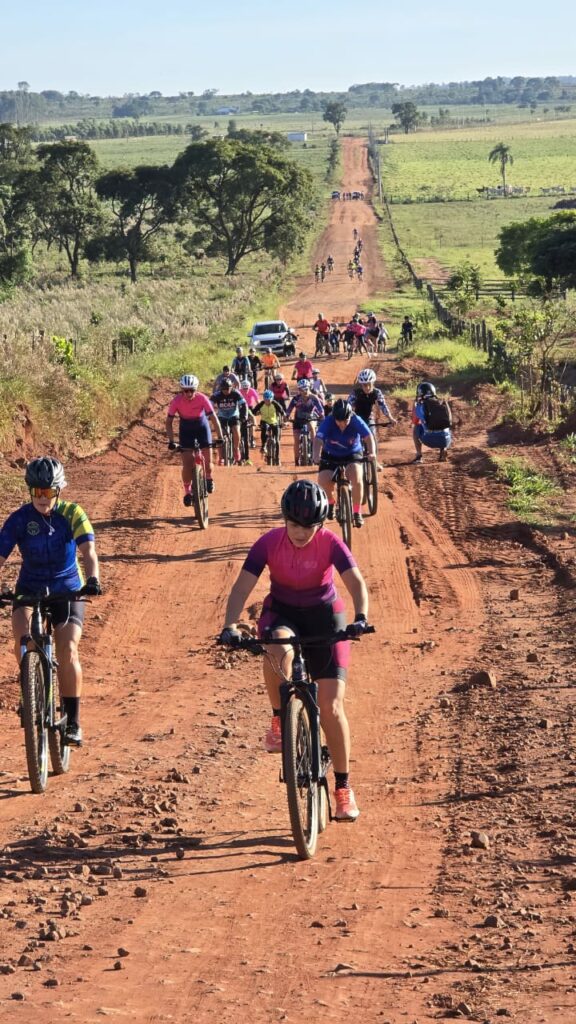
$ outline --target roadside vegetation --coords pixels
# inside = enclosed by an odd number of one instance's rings
[[[521,521],[531,525],[545,525],[554,520],[554,501],[560,497],[561,492],[553,480],[535,469],[523,458],[516,457],[504,459],[493,459],[498,479],[509,487],[508,507]]]

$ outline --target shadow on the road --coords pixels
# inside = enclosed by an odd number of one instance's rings
[[[211,562],[226,561],[247,556],[248,544],[234,546],[224,545],[217,547],[208,547],[179,554],[160,554],[152,552],[144,552],[140,553],[124,552],[109,555],[99,554],[99,562],[116,562],[120,563],[143,562],[166,563],[188,561]]]

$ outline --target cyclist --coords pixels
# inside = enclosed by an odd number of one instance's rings
[[[357,381],[358,385],[349,396],[348,400],[353,410],[370,428],[375,438],[375,416],[377,406],[386,417],[393,426],[396,421],[389,409],[382,391],[375,387],[376,375],[375,371],[369,368],[365,368],[358,373]]]
[[[314,273],[316,285],[320,280],[320,265],[316,264]]]
[[[246,414],[253,422],[253,417],[241,392],[233,387],[230,379],[223,379],[219,390],[212,395],[210,401],[216,409],[222,432],[231,430],[232,438],[234,459],[237,465],[242,465],[240,449],[240,420]]]
[[[361,510],[363,491],[361,464],[365,449],[368,457],[375,460],[375,442],[369,427],[353,410],[349,402],[339,398],[334,404],[332,413],[320,424],[314,440],[313,459],[315,463],[319,462],[319,485],[325,488],[329,502],[328,519],[334,519],[334,495],[335,483],[332,478],[335,469],[341,465],[346,467],[346,475],[352,486],[353,519],[355,527],[361,528],[364,524]]]
[[[299,457],[300,435],[303,426],[307,423],[312,442],[315,438],[316,420],[323,419],[323,408],[319,398],[311,393],[311,385],[308,379],[304,378],[298,381],[298,391],[289,404],[286,413],[286,419],[290,417],[291,412],[294,411],[293,431],[294,447],[294,464],[299,465]]]
[[[273,374],[273,370],[279,370],[281,365],[277,356],[272,351],[271,347],[267,347],[262,357],[262,365],[264,372],[264,380],[265,388],[268,388]]]
[[[422,463],[422,445],[439,450],[439,461],[445,461],[447,457],[447,450],[452,443],[452,417],[450,408],[447,402],[438,399],[435,386],[429,382],[424,381],[417,386],[416,399],[412,410],[413,438],[416,452],[414,463]]]
[[[359,262],[356,267],[356,274],[359,280],[363,280],[363,268],[362,266]]]
[[[349,278],[353,278],[354,277],[355,267],[354,260],[350,259],[347,265],[347,270]]]
[[[323,401],[326,390],[325,385],[320,375],[320,370],[315,368],[313,370],[313,375],[311,383],[311,392],[316,395]]]
[[[327,258],[326,263],[327,269],[329,273],[333,273],[332,272],[334,268],[334,259],[333,257],[330,253]]]
[[[324,418],[331,414],[333,409],[334,397],[332,393],[326,393],[324,396],[324,403],[323,407],[324,411]]]
[[[332,351],[337,354],[339,350],[340,341],[342,336],[342,333],[337,323],[332,323],[330,327],[329,340]]]
[[[328,351],[329,344],[330,322],[324,317],[322,313],[319,313],[316,321],[313,326],[313,328],[316,332],[315,356],[322,355],[326,351]]]
[[[213,390],[215,392],[219,390],[223,380],[227,379],[230,380],[233,386],[238,389],[240,385],[240,378],[232,371],[228,365],[224,365],[220,374],[215,378]]]
[[[270,593],[265,599],[259,624],[260,638],[269,628],[274,638],[331,634],[345,627],[344,603],[337,595],[332,577],[335,567],[354,603],[355,623],[348,628],[352,635],[361,635],[367,627],[368,592],[363,578],[349,550],[335,534],[323,527],[329,509],[326,494],[316,483],[308,480],[297,480],[289,485],[282,497],[281,506],[285,525],[265,533],[251,548],[229,596],[221,642],[232,643],[239,636],[236,626],[246,603],[264,569],[268,567],[270,575]],[[350,739],[344,704],[346,676],[349,657],[349,643],[345,641],[321,647],[304,647],[311,677],[317,682],[321,722],[328,743],[335,774],[335,820],[352,822],[360,815],[349,779]],[[279,687],[284,678],[291,675],[292,647],[279,645],[268,648],[264,662],[264,678],[272,709],[272,721],[264,740],[265,749],[270,753],[281,753],[280,704]]]
[[[274,398],[282,407],[284,412],[290,399],[290,392],[288,387],[281,372],[275,371],[270,390],[272,390]]]
[[[297,335],[292,331],[288,331],[284,338],[282,353],[285,358],[293,357],[295,354],[295,342],[297,339]]]
[[[355,226],[353,229],[353,236],[355,242],[358,238],[358,231]]]
[[[365,324],[367,332],[367,341],[369,342],[372,353],[375,351],[376,346],[380,332],[380,328],[376,317],[373,312],[369,312],[367,315]]]
[[[60,494],[67,485],[64,468],[60,461],[47,455],[34,459],[27,465],[24,478],[30,492],[30,501],[11,514],[0,529],[0,569],[17,545],[22,561],[15,589],[23,595],[47,592],[54,595],[69,591],[95,596],[100,595],[99,570],[93,527],[81,506],[71,501],[61,500]],[[82,670],[78,653],[85,608],[82,601],[62,601],[52,607],[57,670],[63,705],[67,718],[65,740],[69,745],[81,746],[80,703],[82,688]],[[13,604],[12,623],[16,661],[20,662],[21,637],[30,633],[32,607],[17,597]],[[80,557],[87,578],[85,583],[77,563],[77,553]]]
[[[280,438],[280,430],[283,420],[285,410],[281,404],[275,400],[274,395],[272,390],[267,389],[263,393],[263,400],[252,409],[254,416],[260,415],[261,447],[261,452],[263,455],[265,448],[268,429],[279,442]]]
[[[379,331],[377,341],[377,351],[380,353],[387,353],[387,346],[389,338],[388,332],[383,322],[384,321],[378,321],[378,327]]]
[[[257,390],[251,384],[250,380],[247,378],[240,382],[240,392],[246,403],[247,408],[251,410],[260,400]],[[254,448],[255,444],[253,436],[253,422],[248,420],[247,416],[241,417],[241,433],[245,440],[246,454],[249,448]]]
[[[241,380],[247,377],[252,378],[252,371],[250,361],[248,356],[244,354],[242,346],[240,346],[236,348],[236,355],[232,362],[231,367],[232,372]]]
[[[323,282],[325,279],[327,269],[326,265],[327,264],[323,261],[320,266],[320,271],[321,281]]]
[[[262,369],[262,363],[254,348],[252,346],[249,350],[248,358],[250,363],[252,380],[254,388],[257,389],[258,385],[258,374]]]
[[[300,352],[298,361],[295,364],[292,376],[292,379],[299,381],[304,378],[311,380],[313,372],[313,365],[304,352]]]
[[[405,344],[410,344],[413,339],[414,325],[408,314],[403,319],[401,326],[401,332],[402,338]]]
[[[205,469],[207,493],[213,493],[214,487],[212,476],[211,433],[208,419],[212,425],[219,439],[223,440],[221,427],[213,407],[206,395],[198,391],[199,381],[194,374],[185,374],[180,379],[181,392],[172,399],[167,412],[166,429],[169,450],[176,449],[173,430],[173,422],[175,415],[179,416],[179,445],[184,449],[191,449],[197,441],[201,448]],[[188,507],[192,504],[191,484],[194,464],[194,451],[183,450],[182,455],[182,479],[184,487],[183,504]]]

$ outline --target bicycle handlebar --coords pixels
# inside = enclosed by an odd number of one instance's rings
[[[201,450],[205,448],[214,448],[222,445],[224,441],[217,439],[209,443],[200,445],[199,443],[192,447],[184,447],[176,443],[174,448],[170,451],[177,452],[181,452],[194,451]]]
[[[88,601],[88,595],[84,594],[82,588],[77,591],[65,591],[55,594],[22,594],[9,591],[5,591],[0,594],[0,607],[6,607],[16,600],[23,604],[33,606],[38,604],[45,607],[49,607],[60,602],[67,601]]]
[[[305,647],[312,646],[331,645],[338,642],[360,639],[363,635],[376,633],[375,626],[367,625],[362,634],[356,635],[348,632],[349,627],[329,635],[319,635],[307,637],[286,637],[282,638],[266,637],[259,639],[244,636],[230,644],[223,644],[219,637],[215,641],[222,646],[227,646],[236,650],[246,650],[256,654],[263,654],[265,646],[274,645],[304,646]]]

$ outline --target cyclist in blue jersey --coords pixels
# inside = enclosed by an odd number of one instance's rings
[[[346,475],[352,486],[353,517],[355,526],[361,528],[364,522],[361,512],[363,493],[361,461],[365,451],[369,458],[376,460],[375,442],[370,429],[364,421],[354,413],[349,402],[340,398],[334,403],[332,414],[326,417],[320,425],[315,437],[313,451],[313,461],[319,464],[319,484],[327,493],[329,502],[328,519],[334,519],[334,494],[335,484],[332,478],[335,468],[341,465],[346,466]]]
[[[294,448],[294,461],[298,466],[300,435],[303,425],[307,423],[313,441],[317,421],[322,419],[324,415],[322,403],[319,398],[311,393],[311,383],[309,379],[301,378],[297,385],[298,389],[297,393],[290,402],[286,411],[286,416],[288,420],[293,410],[294,414],[293,430]]]
[[[30,491],[31,500],[11,514],[0,529],[0,569],[16,546],[20,551],[22,562],[15,588],[16,593],[29,596],[48,591],[52,595],[74,591],[93,596],[100,595],[99,570],[93,528],[86,514],[78,504],[60,499],[60,493],[66,485],[64,468],[58,460],[46,456],[30,461],[25,472],[25,481]],[[59,683],[67,719],[66,740],[70,745],[82,745],[82,730],[80,726],[80,700],[82,688],[82,671],[78,654],[84,616],[84,604],[80,601],[64,601],[53,606],[52,613]],[[20,638],[30,632],[31,608],[25,600],[14,600],[12,619],[16,659],[20,661]],[[77,554],[82,559],[86,583],[77,563]]]

